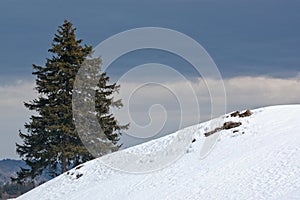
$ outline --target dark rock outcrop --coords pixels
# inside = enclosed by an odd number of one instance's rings
[[[211,131],[204,133],[205,137],[207,137],[217,132],[222,130],[226,130],[238,127],[243,124],[240,122],[236,122],[228,121],[230,122],[225,122],[222,127],[215,128],[213,131]]]
[[[246,112],[241,113],[238,111],[236,111],[230,114],[231,117],[247,117],[252,115],[252,112],[249,110],[244,111]]]

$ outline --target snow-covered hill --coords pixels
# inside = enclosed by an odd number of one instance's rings
[[[226,199],[300,199],[300,105],[289,105],[269,107],[253,110],[251,116],[242,118],[236,117],[223,117],[227,121],[241,121],[242,125],[234,129],[222,130],[218,141],[211,153],[203,161],[199,158],[201,147],[204,140],[204,133],[208,131],[209,121],[181,130],[188,134],[192,134],[196,141],[191,143],[187,152],[173,164],[161,170],[152,173],[134,174],[116,171],[104,165],[101,158],[90,161],[40,186],[18,198],[20,200],[42,200],[46,199],[61,200],[80,200],[84,199],[89,200],[97,199],[102,200],[162,200]],[[151,142],[134,147],[130,150],[139,151],[149,151],[163,145],[169,136]]]

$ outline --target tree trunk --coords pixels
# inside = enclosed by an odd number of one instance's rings
[[[67,171],[68,169],[68,159],[67,158],[63,156],[62,159],[61,173],[63,173]]]

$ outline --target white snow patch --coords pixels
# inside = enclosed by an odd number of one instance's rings
[[[73,169],[17,198],[19,200],[58,200],[96,199],[105,200],[117,200],[121,199],[140,200],[167,200],[228,199],[300,199],[300,125],[299,121],[300,111],[300,105],[286,105],[269,107],[253,110],[253,115],[244,118],[224,117],[225,121],[239,121],[243,124],[237,128],[221,131],[220,137],[213,151],[205,159],[200,160],[200,151],[204,138],[203,134],[208,131],[210,122],[203,123],[180,130],[188,134],[192,134],[196,141],[192,143],[186,153],[174,163],[163,169],[155,172],[143,174],[132,174],[113,170],[103,164],[103,157],[84,163],[80,169]],[[124,151],[139,153],[152,152],[164,147],[174,135],[170,135],[165,137],[127,149]],[[117,151],[116,155],[123,155]],[[233,134],[233,130],[239,131]]]

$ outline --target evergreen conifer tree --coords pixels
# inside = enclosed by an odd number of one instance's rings
[[[27,133],[18,132],[24,144],[16,144],[17,148],[17,152],[31,169],[26,169],[22,168],[17,177],[12,179],[21,183],[26,180],[33,180],[36,176],[41,175],[46,169],[54,177],[81,163],[94,158],[83,144],[75,128],[72,110],[72,103],[73,87],[76,75],[80,66],[86,62],[85,60],[92,51],[92,46],[81,45],[82,40],[76,40],[75,29],[70,21],[65,20],[63,25],[59,26],[52,43],[52,47],[48,50],[53,56],[46,60],[45,66],[41,66],[33,65],[33,73],[36,77],[36,90],[39,96],[32,101],[24,104],[30,110],[36,111],[37,115],[31,115],[30,122],[25,124]],[[97,114],[97,120],[104,132],[109,145],[104,148],[102,155],[109,152],[118,150],[120,146],[117,144],[122,130],[126,129],[127,125],[123,126],[119,125],[117,121],[110,111],[110,106],[122,107],[121,100],[114,101],[112,95],[119,90],[119,85],[109,83],[109,77],[104,73],[99,73],[96,77],[95,71],[91,71],[89,76],[94,77],[91,81],[98,80],[97,89],[95,95],[95,107]],[[95,65],[101,65],[101,58],[88,60]],[[101,142],[97,145],[101,148]]]

